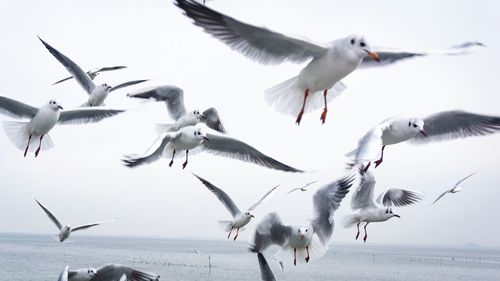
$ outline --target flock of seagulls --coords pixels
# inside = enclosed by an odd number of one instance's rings
[[[281,248],[275,256],[282,266],[286,258],[295,264],[320,258],[326,252],[334,230],[334,214],[349,191],[353,190],[351,206],[355,213],[343,218],[344,227],[357,226],[356,240],[360,235],[360,224],[364,223],[364,242],[368,241],[367,227],[369,223],[386,221],[394,217],[401,218],[392,208],[411,205],[420,202],[425,197],[420,192],[406,189],[390,188],[374,198],[375,178],[371,163],[376,168],[383,162],[385,146],[404,142],[425,143],[493,134],[500,131],[500,117],[454,110],[439,112],[426,117],[391,117],[372,128],[361,139],[356,149],[347,154],[349,166],[346,174],[318,189],[313,196],[314,218],[299,224],[284,224],[278,213],[269,213],[255,226],[250,251],[257,253],[262,280],[276,280],[273,273],[262,252],[273,245]],[[341,80],[356,69],[389,65],[407,59],[432,55],[462,55],[484,44],[477,42],[468,42],[440,50],[418,51],[372,47],[363,36],[354,35],[338,39],[327,45],[319,45],[239,21],[193,0],[174,0],[175,4],[198,26],[234,50],[259,63],[266,64],[277,64],[289,61],[297,63],[308,62],[298,75],[265,91],[265,98],[277,111],[296,116],[296,125],[300,124],[304,113],[323,108],[320,119],[325,124],[328,110],[328,103],[347,88]],[[165,103],[172,123],[156,125],[157,138],[144,155],[127,155],[122,161],[124,165],[131,168],[151,163],[162,158],[170,159],[169,166],[173,166],[175,158],[184,157],[183,169],[187,166],[190,154],[204,152],[251,163],[280,171],[300,173],[304,171],[285,164],[263,153],[243,141],[229,137],[216,108],[185,110],[183,89],[172,85],[161,85],[137,90],[126,95],[131,98],[152,100]],[[3,121],[4,129],[10,141],[26,155],[32,150],[36,158],[40,152],[55,146],[48,133],[56,124],[78,124],[95,123],[127,111],[104,107],[108,93],[144,82],[148,79],[128,81],[113,87],[107,84],[96,85],[93,80],[99,73],[127,68],[123,66],[102,67],[86,72],[72,60],[39,37],[44,47],[64,66],[71,76],[58,81],[53,85],[73,79],[84,89],[88,97],[80,108],[66,110],[54,99],[40,107],[35,107],[8,97],[0,96],[0,113],[22,121]],[[67,266],[59,277],[59,281],[159,280],[159,275],[109,263],[99,268],[72,270]],[[220,221],[229,237],[235,232],[233,239],[253,220],[256,208],[274,195],[278,186],[273,187],[253,205],[244,211],[237,206],[228,194],[205,179],[193,174],[224,206],[232,216],[231,220]],[[100,222],[73,227],[62,224],[45,206],[35,200],[59,230],[58,241],[63,242],[74,232],[109,222]],[[458,182],[453,188],[442,193],[432,204],[447,194],[460,191],[459,185],[473,174]],[[305,192],[315,181],[302,187],[291,189],[287,194],[297,191]]]

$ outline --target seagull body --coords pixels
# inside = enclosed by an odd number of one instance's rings
[[[105,83],[101,85],[95,85],[88,73],[84,72],[77,64],[44,41],[40,37],[39,39],[49,51],[71,74],[73,78],[75,78],[82,88],[86,91],[89,96],[87,102],[81,105],[85,107],[100,106],[104,105],[104,101],[107,97],[109,93],[115,90],[137,84],[147,81],[148,80],[135,80],[126,82],[113,87]]]
[[[315,211],[316,215],[314,219],[304,224],[291,226],[283,224],[277,213],[269,213],[258,225],[254,237],[253,246],[250,250],[254,252],[261,252],[273,244],[281,247],[281,250],[276,254],[280,259],[282,254],[292,253],[294,260],[294,266],[299,261],[309,262],[311,255],[317,258],[321,257],[326,251],[334,229],[334,221],[332,217],[335,211],[339,207],[342,200],[348,192],[354,180],[354,175],[349,175],[342,178],[323,187],[316,192],[313,199]]]
[[[186,151],[185,161],[182,166],[185,168],[188,162],[189,151],[195,149],[198,151],[205,151],[222,156],[236,159],[247,162],[251,162],[262,166],[274,169],[291,172],[304,172],[284,164],[260,152],[251,146],[233,138],[205,133],[198,125],[183,127],[179,131],[165,133],[160,145],[156,149],[155,151],[148,155],[142,156],[131,155],[126,157],[123,161],[126,166],[133,167],[153,162],[161,158],[162,156],[171,157],[169,166],[173,166],[174,158],[178,156],[176,152],[184,150]]]
[[[68,266],[60,275],[65,277],[64,281],[128,281],[159,281],[160,276],[154,273],[151,273],[129,267],[116,264],[108,264],[98,268],[87,268],[75,270],[68,270]]]
[[[179,87],[168,85],[162,85],[138,90],[127,95],[132,98],[149,99],[153,99],[157,101],[161,101],[166,104],[169,115],[175,122],[172,124],[157,124],[156,128],[158,133],[177,131],[184,127],[197,125],[199,123],[205,123],[210,128],[225,134],[226,132],[219,117],[217,110],[213,107],[208,109],[201,113],[199,110],[195,110],[188,112],[185,107],[184,102],[183,90]]]
[[[13,144],[20,149],[24,150],[24,156],[26,156],[28,151],[34,150],[38,141],[38,147],[35,152],[35,157],[37,157],[40,151],[52,148],[54,145],[48,133],[57,124],[77,124],[98,122],[104,119],[115,115],[124,112],[124,110],[103,109],[85,109],[60,111],[64,108],[55,101],[51,100],[40,108],[36,108],[9,98],[0,96],[0,113],[17,118],[31,119],[27,122],[7,121],[3,122],[4,128],[7,135]]]
[[[423,196],[419,193],[415,191],[405,189],[393,188],[388,189],[379,195],[376,201],[374,195],[375,179],[371,171],[364,172],[364,177],[361,183],[352,196],[351,206],[353,210],[359,210],[357,214],[350,215],[344,218],[344,226],[347,227],[357,224],[357,231],[356,240],[358,239],[360,234],[359,227],[360,223],[364,222],[366,223],[364,227],[365,233],[363,240],[365,243],[368,237],[366,228],[369,223],[374,222],[382,222],[394,217],[400,218],[400,215],[394,213],[391,207],[394,206],[404,206],[416,203],[422,200]]]
[[[92,70],[87,71],[86,73],[92,81],[93,80],[102,72],[111,71],[127,68],[126,66],[113,66],[109,67],[103,67]],[[52,84],[55,85],[68,80],[73,79],[73,76],[69,76],[69,77],[64,78]]]
[[[456,111],[445,111],[433,114],[424,118],[412,117],[395,117],[389,118],[367,132],[359,142],[358,148],[346,155],[349,156],[354,156],[354,163],[364,164],[368,162],[365,167],[367,171],[372,161],[376,164],[375,168],[382,163],[385,146],[408,141],[412,143],[426,143],[434,141],[439,141],[493,134],[500,131],[500,117],[478,114],[455,110]]]
[[[425,52],[416,52],[393,49],[381,48],[380,52],[370,46],[363,36],[350,36],[336,40],[327,47],[274,32],[268,29],[247,24],[213,10],[193,0],[176,0],[175,4],[184,11],[185,15],[191,18],[195,24],[201,27],[208,33],[249,58],[264,64],[277,64],[287,61],[299,63],[309,61],[296,77],[290,79],[266,91],[266,98],[269,104],[274,106],[280,112],[293,115],[298,114],[296,123],[300,124],[303,113],[324,107],[320,120],[324,123],[326,119],[328,102],[340,94],[346,87],[340,80],[359,67],[368,67],[386,65],[408,58],[436,54],[452,55],[464,53],[471,48],[483,44],[476,42],[468,42],[443,51]]]
[[[71,225],[65,225],[63,226],[57,218],[45,207],[38,201],[35,199],[36,202],[56,226],[59,230],[60,231],[58,235],[59,242],[64,242],[70,235],[73,232],[85,229],[105,223],[110,222],[110,221],[101,222],[88,224],[79,226],[72,228]]]
[[[229,231],[228,238],[229,239],[234,229],[236,229],[236,234],[233,240],[235,241],[239,234],[239,230],[248,224],[254,216],[252,212],[262,203],[268,200],[277,188],[277,186],[273,188],[269,191],[257,202],[249,208],[244,212],[240,210],[228,194],[221,189],[215,186],[206,180],[194,174],[192,174],[196,177],[213,193],[226,208],[231,214],[233,218],[231,221],[219,221],[224,227],[226,231]]]
[[[436,203],[439,200],[448,193],[455,194],[453,193],[457,193],[461,191],[461,189],[459,186],[461,183],[467,179],[475,174],[476,173],[473,173],[463,178],[456,183],[451,189],[447,190],[444,192],[439,196],[438,196],[432,204]]]

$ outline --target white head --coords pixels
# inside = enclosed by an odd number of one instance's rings
[[[199,127],[195,127],[193,131],[194,136],[198,139],[205,141],[209,141],[209,138],[208,138],[206,133],[203,129]]]
[[[344,44],[345,48],[353,53],[354,55],[360,59],[364,58],[367,54],[372,60],[379,61],[379,57],[377,53],[375,53],[369,43],[365,40],[363,36],[352,35],[345,38],[344,39]]]
[[[50,100],[47,105],[49,108],[55,111],[58,111],[63,109],[64,108],[60,105],[54,100]]]
[[[395,217],[400,218],[400,216],[399,215],[394,213],[392,209],[393,208],[385,208],[384,211],[383,215],[386,220],[391,219],[389,218]]]
[[[244,214],[245,219],[246,218],[251,218],[249,219],[254,218],[256,217],[249,211],[246,211]]]
[[[107,92],[109,92],[112,88],[111,86],[105,83],[100,86]]]
[[[86,268],[84,269],[79,269],[77,275],[79,277],[78,280],[87,281],[89,281],[93,279],[97,273],[97,269],[93,268]]]
[[[407,125],[411,130],[415,131],[416,134],[421,133],[425,136],[427,136],[427,134],[424,129],[424,120],[420,118],[412,118],[408,120],[408,124]]]
[[[206,116],[204,116],[199,110],[195,110],[190,113],[199,120],[203,119],[201,118],[206,118]]]
[[[302,240],[308,235],[309,229],[305,226],[300,226],[297,230],[298,234],[300,239]]]

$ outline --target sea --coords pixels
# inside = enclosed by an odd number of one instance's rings
[[[212,280],[251,281],[261,280],[256,254],[249,252],[246,242],[185,240],[138,238],[81,236],[74,235],[69,242],[59,243],[47,235],[9,234],[0,234],[0,281],[56,281],[61,272],[67,264],[72,269],[97,267],[110,263],[120,264],[159,274],[162,281],[171,280]],[[373,244],[369,243],[333,243],[325,256],[317,260],[313,259],[307,264],[299,264],[293,267],[292,260],[285,262],[283,273],[272,255],[276,249],[271,249],[264,253],[278,280],[347,280],[351,281],[396,280],[480,281],[500,281],[500,249],[478,247],[474,245],[459,247],[445,247],[406,245],[387,245]]]

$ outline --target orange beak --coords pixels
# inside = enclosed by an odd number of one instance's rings
[[[377,53],[375,52],[370,51],[366,51],[369,57],[375,61],[380,62],[380,59]]]

